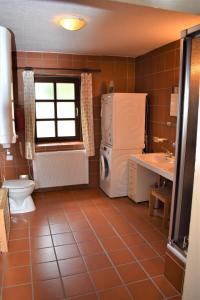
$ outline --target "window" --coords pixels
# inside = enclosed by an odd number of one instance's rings
[[[51,142],[60,141],[79,140],[81,139],[80,128],[80,78],[47,77],[36,77],[35,80],[36,121],[36,142]]]

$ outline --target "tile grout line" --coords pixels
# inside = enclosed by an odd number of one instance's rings
[[[12,270],[10,269],[14,270],[12,269],[18,269],[28,267],[30,267],[30,264],[26,265],[21,265],[7,268],[7,270]],[[29,252],[30,252],[30,251],[29,250]]]
[[[96,206],[97,208],[105,219],[110,225],[111,226],[118,237],[122,242],[125,246],[131,253],[135,259],[136,261],[143,270],[147,276],[147,277],[158,290],[163,297],[163,299],[167,299],[166,298],[164,294],[161,290],[154,282],[151,277],[140,262],[138,258],[134,255],[130,249],[126,244],[117,231],[109,220],[107,220],[107,219],[98,207]]]
[[[157,231],[158,232],[164,236],[164,234],[162,233],[160,233],[160,231],[153,225],[152,224],[153,229]],[[152,247],[150,248],[152,248],[154,252],[158,254],[156,257],[159,256],[160,258],[160,254]],[[146,241],[144,237],[142,235],[142,239]],[[131,227],[135,229],[132,224],[131,223]],[[125,219],[127,219],[123,216],[125,215],[122,215],[124,220]],[[109,204],[109,206],[113,207],[112,206],[112,205]],[[113,228],[113,224],[111,224],[112,226]],[[138,233],[137,229],[136,232]],[[102,214],[102,213],[100,210],[101,214]],[[146,243],[149,244],[149,243],[150,242]],[[116,210],[115,208],[114,210]],[[96,207],[96,204],[95,205]],[[99,211],[99,208],[98,209]],[[120,214],[121,216],[121,213]],[[107,217],[106,218],[107,220]],[[128,223],[129,225],[129,222]],[[141,237],[141,234],[140,235]]]
[[[78,246],[78,244],[73,233],[70,223],[68,219],[66,211],[64,211],[64,213],[65,215],[70,228],[73,236],[76,242],[76,244],[79,250],[79,252],[81,256],[86,267],[87,273],[92,283],[94,290],[94,292],[98,299],[99,299],[99,297],[96,290],[94,282],[90,274],[86,263],[84,258],[83,257],[83,256]]]
[[[162,238],[166,238],[167,239],[164,233],[159,230],[156,225],[152,224],[149,220],[144,220],[144,217],[141,217],[140,214],[139,214],[136,212],[137,217],[140,217],[142,220],[143,222],[143,220],[153,227],[153,229],[159,233],[164,237]],[[119,212],[119,213],[124,219],[125,220],[130,224],[131,224],[131,223],[125,214],[120,211],[119,208],[120,207],[118,207],[112,203],[110,205],[114,210]],[[134,202],[132,201],[129,199],[128,199],[131,204],[133,204],[130,202]],[[147,230],[143,230],[141,231],[145,231],[144,232],[148,230],[148,229]],[[130,208],[133,209],[133,207]]]
[[[28,282],[16,284],[5,286],[4,289],[6,289],[20,286],[25,286],[29,284],[32,285],[32,281],[31,281],[29,282]]]
[[[169,287],[171,287],[178,293],[175,295],[170,297],[166,297],[167,299],[173,297],[171,298],[176,297],[181,295],[177,289],[173,286],[171,282],[167,280],[169,285],[171,286]],[[155,279],[159,277],[165,276],[164,277],[166,276],[162,275],[157,275],[152,277],[154,279]]]
[[[144,242],[148,244],[148,245],[157,255],[158,256],[163,260],[164,260],[162,256],[157,250],[153,248],[151,244],[142,234],[132,223],[130,223],[126,216],[123,216],[118,208],[115,208],[119,211],[120,215],[122,215],[124,219],[136,232],[144,241]],[[113,204],[110,205],[113,206]],[[157,231],[160,233],[158,230]],[[160,241],[162,240],[157,240]],[[114,226],[113,224],[112,226]]]
[[[180,300],[182,299],[182,294],[178,293],[176,295],[168,297],[166,297],[166,300],[176,299],[174,298],[179,297],[180,297]]]
[[[128,245],[126,245],[126,242],[125,244],[128,249],[133,255],[136,261],[140,266],[146,274],[147,276],[147,277],[158,290],[163,297],[165,297],[162,299],[166,299],[165,295],[164,294],[158,285],[154,282],[152,278],[149,274],[145,269],[141,263],[141,259],[140,261],[132,252]],[[128,223],[140,236],[141,237],[146,241],[146,240],[141,234],[132,224],[128,222]],[[120,239],[122,239],[123,244],[124,243],[123,239],[118,233],[116,229],[117,234]],[[160,254],[151,247],[152,250],[157,253],[160,258]],[[150,243],[148,242],[147,243],[150,247]],[[150,259],[156,258],[154,257]],[[112,224],[111,225],[112,227]],[[115,228],[114,229],[115,231]]]
[[[91,227],[97,239],[101,246],[104,251],[104,253],[107,257],[111,264],[111,265],[117,274],[120,279],[120,280],[122,284],[119,286],[123,286],[127,292],[130,297],[134,300],[134,299],[126,285],[123,280],[120,273],[118,272],[117,268],[114,263],[113,263],[106,250],[101,240],[96,233],[96,232],[84,211],[85,210],[83,210],[85,217],[87,221]],[[115,288],[114,286],[113,288]]]
[[[65,291],[63,280],[61,275],[61,271],[59,266],[58,259],[56,254],[55,247],[53,241],[52,235],[51,228],[49,221],[49,218],[47,217],[49,229],[50,231],[50,235],[52,243],[52,246],[56,260],[56,262],[59,274],[59,277],[61,284],[64,296],[64,299],[67,300],[67,297]]]
[[[164,260],[162,256],[163,255],[160,255],[158,251],[154,249],[149,241],[144,238],[138,229],[133,226],[134,225],[130,223],[126,216],[124,216],[125,221],[127,218],[127,223],[142,237],[151,248],[151,250],[152,248],[154,252],[155,251],[162,260]],[[112,208],[114,206],[114,207],[118,212],[119,210],[120,215],[122,215],[121,211],[117,207],[112,204],[111,203]],[[161,291],[158,285],[153,281],[154,285],[160,290],[158,291]],[[177,291],[177,295],[181,295],[180,294],[173,286],[170,282],[169,282],[172,287]],[[158,275],[156,276],[152,276],[152,278],[159,276],[160,276],[162,275]],[[156,232],[157,230],[160,234],[160,232],[156,227]],[[155,228],[155,225],[152,226]],[[146,261],[144,260],[139,260],[142,261]],[[164,295],[163,291],[162,294]],[[150,221],[149,223],[151,224]],[[162,235],[164,235],[163,233]],[[163,275],[164,277],[164,274]]]
[[[120,214],[123,218],[141,237],[151,248],[157,255],[159,257],[163,260],[163,256],[159,254],[159,252],[153,248],[149,242],[141,235],[140,231],[136,229],[133,225],[134,224],[131,224],[125,215],[121,213],[121,212],[118,207],[116,207],[109,203],[109,207],[113,208],[115,212],[116,211],[119,211]],[[164,237],[165,237],[164,233],[159,231],[157,227],[155,225],[148,221],[148,222],[153,228],[153,230],[157,231],[159,233]],[[101,215],[103,215],[106,220],[107,220],[107,216],[106,218],[105,216],[94,201],[95,200],[91,199],[94,202],[94,206],[100,211]],[[132,251],[130,251],[129,247],[126,246],[129,250],[131,253],[132,255]],[[114,227],[112,223],[111,222],[111,227]],[[120,236],[120,239],[123,239],[123,237]],[[82,211],[84,211],[84,207],[83,206]],[[139,216],[141,215],[137,214],[138,217],[141,217]],[[117,235],[119,235],[118,233],[117,231]],[[98,238],[97,238],[98,240],[100,239]],[[106,197],[105,199],[107,200]],[[87,209],[87,204],[86,207]],[[114,229],[116,232],[115,228]],[[159,287],[158,288],[160,291]],[[128,222],[126,221],[128,220]],[[84,214],[85,216],[85,213]],[[88,217],[87,218],[88,220]],[[92,228],[93,230],[93,227]],[[157,288],[157,285],[156,286]]]
[[[120,198],[124,198],[130,205],[131,203],[131,208],[133,212],[138,216],[136,217],[140,217],[142,220],[143,222],[144,216],[141,216],[141,214],[137,212],[134,211],[134,207],[132,207],[133,203],[135,205],[142,204],[140,203],[136,203],[127,196],[123,197]],[[165,234],[159,230],[155,224],[154,224],[149,220],[145,220],[145,222],[146,222],[153,227],[154,227],[154,229],[161,233],[164,237],[165,235]],[[115,202],[115,206],[112,202],[110,205],[115,211],[119,211],[119,207],[118,207]],[[126,215],[124,213],[123,215],[124,219],[127,219]],[[122,214],[121,212],[120,210],[120,214]],[[149,201],[144,201],[147,202]],[[119,203],[121,203],[120,201]],[[147,216],[148,218],[148,215]]]
[[[28,228],[29,244],[29,250],[30,254],[29,252],[30,266],[30,270],[31,280],[32,292],[32,296],[33,300],[35,299],[34,283],[33,282],[33,273],[32,258],[32,253],[31,240],[30,225],[30,219],[29,222]]]
[[[0,299],[3,299],[3,289],[6,287],[3,286],[5,274],[5,271],[4,266],[5,262],[3,262],[3,266],[2,279],[1,293],[0,296],[2,297]]]
[[[123,235],[120,234],[112,223],[112,221],[108,221],[109,219],[107,215],[104,210],[104,209],[98,207],[98,206],[95,202],[94,197],[91,199],[100,215],[105,219],[114,231],[115,233],[123,243],[130,252],[133,258],[135,256],[132,252],[129,247],[126,243],[123,238]],[[80,211],[83,216],[87,222],[89,226],[90,227],[87,228],[93,232],[98,242],[102,245],[101,241],[101,237],[98,236],[91,222],[90,217],[90,213],[88,217],[88,214],[89,210],[87,211],[89,207],[89,205],[85,205],[81,206],[81,201],[79,201],[79,208],[78,213]],[[121,207],[116,207],[111,203],[109,203],[109,207],[113,209],[113,211],[119,211],[121,217],[122,216],[125,222],[131,226],[140,237],[152,248],[155,253],[158,253],[157,257],[163,258],[151,245],[145,238],[139,230],[135,228],[133,224],[128,221],[130,220],[126,217],[125,213],[121,213],[120,208]],[[53,241],[53,234],[51,231],[49,220],[48,221],[48,225],[50,229],[50,234],[41,236],[51,236],[52,246],[54,249],[55,259],[58,267],[59,273],[59,278],[62,283],[62,278],[60,270],[58,263],[58,259],[55,251],[55,247]],[[85,255],[81,253],[80,253],[87,270],[87,274],[90,275],[90,273],[87,265],[85,260],[85,256],[91,256],[96,254],[98,253],[96,253],[89,255]],[[102,289],[100,290],[94,289],[97,296],[97,297],[101,297],[97,294],[99,293],[106,290],[111,290],[117,287],[118,286],[114,286],[114,287],[107,289]],[[31,240],[30,223],[29,225],[29,245],[30,249],[29,256],[31,255],[32,248],[30,247],[31,245]],[[67,208],[63,205],[65,218],[69,221],[69,217],[67,212]],[[106,255],[111,263],[111,266],[113,265],[108,253],[110,253],[105,248],[104,253],[104,255]],[[74,232],[78,232],[83,231],[78,229],[72,230],[70,223],[68,224],[71,230],[72,235],[74,236]],[[150,222],[148,223],[152,225],[152,230],[154,230],[160,233],[161,233],[156,226],[156,225],[150,223]],[[78,244],[84,242],[89,241],[91,240],[84,240],[80,242],[79,242],[75,238],[74,243],[70,243],[70,244],[74,244],[75,242],[78,247]],[[145,279],[143,280],[135,281],[127,283],[126,286],[135,283],[147,280]],[[70,299],[74,299],[79,297],[77,294],[76,296],[68,297],[65,300],[69,298]],[[179,295],[180,294],[178,294],[171,297],[163,298],[166,299],[172,299]],[[19,250],[21,251],[11,252],[12,253],[27,252],[27,250]],[[161,276],[163,275],[159,274],[161,275],[151,276],[152,280],[157,277]],[[92,293],[94,292],[89,292],[86,294],[81,294],[80,296],[93,294]],[[110,267],[105,267],[107,268],[103,268],[96,270],[102,270],[110,268]],[[31,266],[30,264],[31,271],[31,275],[32,273],[32,261],[31,259]],[[123,263],[125,264],[120,264],[119,266],[127,265],[129,263]],[[92,282],[94,287],[95,287],[93,280],[90,276],[91,282]],[[142,261],[149,260],[148,258],[140,260],[140,262]],[[25,284],[18,284],[17,286],[25,285],[28,283],[23,283]],[[110,252],[115,252],[121,249],[118,249],[113,251],[113,250]],[[19,268],[24,266],[15,266],[15,268]],[[15,240],[19,240],[24,239],[26,238],[22,238],[18,239],[13,239]],[[38,249],[48,248],[50,247],[42,247]],[[32,281],[32,292],[33,290],[33,279]],[[58,216],[59,214],[59,210],[62,210],[59,207],[58,212]],[[53,213],[53,209],[49,211],[51,211],[52,215]],[[82,272],[76,274],[74,275],[79,274],[84,273]],[[157,286],[153,281],[153,283],[157,288]],[[63,288],[64,293],[65,293],[65,289]],[[135,259],[135,262],[137,262],[137,259]],[[1,291],[1,293],[3,289],[3,285]],[[47,211],[44,213],[47,214]],[[61,224],[59,223],[54,223],[57,224]],[[74,209],[75,213],[76,209]],[[86,229],[82,229],[84,230],[88,230]],[[116,265],[116,267],[114,269],[118,267]],[[123,280],[122,278],[122,282],[123,284]],[[10,286],[8,287],[12,287],[14,286]],[[139,213],[138,216],[140,217]],[[162,235],[164,236],[163,232]],[[176,290],[173,286],[172,287]],[[101,248],[104,249],[104,247]],[[93,272],[92,269],[91,272]],[[74,274],[71,274],[70,276]],[[128,232],[127,235],[129,234]],[[64,245],[66,244],[61,244]]]
[[[4,265],[2,279],[1,297],[3,298],[3,289],[15,287],[20,286],[25,286],[30,283],[31,287],[32,300],[34,300],[34,293],[33,289],[32,272],[31,254],[30,239],[30,228],[29,223],[27,227],[26,225],[26,229],[28,226],[28,237],[27,237],[23,239],[28,239],[29,245],[29,249],[27,250],[16,251],[10,252],[11,254],[14,253],[18,253],[29,252],[29,262],[31,262],[27,265],[24,265],[16,266],[9,268],[5,268],[5,262],[3,262],[3,267]],[[18,269],[23,268],[25,267],[29,267],[30,269],[30,282],[26,282],[18,284],[13,285],[5,286],[4,285],[5,272],[10,269]],[[12,219],[12,214],[11,217]],[[9,240],[10,242],[10,239]]]

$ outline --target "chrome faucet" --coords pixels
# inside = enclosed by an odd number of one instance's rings
[[[165,157],[168,158],[172,158],[173,157],[173,153],[168,150],[167,148],[162,146],[161,149],[165,151]]]

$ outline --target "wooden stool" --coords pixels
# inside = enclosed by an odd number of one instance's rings
[[[163,221],[162,222],[163,227],[167,227],[167,225],[170,213],[170,208],[172,193],[172,189],[168,187],[164,186],[166,187],[154,188],[152,189],[150,193],[149,208],[149,214],[150,216],[153,215],[154,207],[156,199],[156,198],[160,200],[164,205]]]

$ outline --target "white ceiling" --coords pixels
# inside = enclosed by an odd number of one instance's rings
[[[111,0],[114,1],[121,2],[146,6],[157,8],[165,9],[174,11],[190,13],[199,15],[200,13],[200,1],[198,0]]]
[[[80,54],[110,55],[135,57],[175,40],[180,37],[180,31],[187,28],[200,23],[200,16],[142,6],[138,6],[117,1],[97,0],[77,0],[73,1],[55,0],[0,0],[0,25],[8,27],[14,33],[16,46],[16,50],[31,51],[39,51],[60,52]],[[83,16],[89,24],[84,29],[74,32],[67,31],[60,27],[56,23],[57,19],[62,16],[72,16],[70,15]],[[164,0],[170,2],[186,2],[186,0]],[[125,2],[140,2],[139,0],[127,1]],[[148,0],[140,1],[143,2],[155,2]],[[191,3],[193,2],[188,0],[187,2]],[[164,1],[160,0],[158,2]]]

